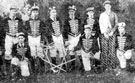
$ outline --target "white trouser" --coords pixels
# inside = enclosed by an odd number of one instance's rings
[[[5,59],[10,60],[12,57],[11,52],[12,54],[12,49],[14,43],[15,45],[18,41],[19,40],[15,37],[12,37],[8,35],[6,35],[5,42]]]
[[[81,49],[81,54],[84,67],[85,71],[90,71],[91,69],[90,56],[91,56],[89,51],[89,53],[87,53],[82,50]]]
[[[77,35],[79,36],[74,37],[70,35],[68,35],[68,40],[69,44],[68,48],[69,50],[73,50],[74,47],[76,47],[79,41],[81,34]],[[72,55],[76,54],[75,53],[71,51],[69,54]]]
[[[123,53],[119,50],[117,50],[117,56],[119,60],[120,64],[121,69],[122,68],[126,68],[127,63],[126,60],[131,58],[133,51],[134,50],[128,50],[124,53]]]
[[[50,53],[51,56],[56,56],[57,54],[57,50],[59,53],[59,57],[63,57],[67,54],[65,54],[65,49],[63,39],[62,33],[59,37],[53,36],[52,36],[54,43],[54,49],[51,49],[50,51],[51,55]]]
[[[34,37],[32,36],[28,36],[28,41],[30,48],[31,52],[31,56],[35,56],[44,57],[43,50],[40,44],[41,36]]]
[[[21,75],[24,76],[29,76],[30,74],[28,66],[28,61],[27,60],[19,61],[19,59],[15,57],[13,59],[12,57],[11,64],[14,65],[19,66],[21,69]]]

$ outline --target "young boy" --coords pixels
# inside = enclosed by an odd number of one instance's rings
[[[11,76],[12,78],[12,82],[14,79],[15,81],[18,76],[19,75],[20,77],[19,73],[18,72],[19,67],[21,71],[21,76],[26,77],[30,76],[30,74],[28,64],[29,59],[31,59],[30,56],[30,48],[28,44],[23,41],[25,41],[25,37],[24,33],[19,33],[18,36],[18,43],[14,45],[13,46],[13,53],[12,51],[13,58],[11,59],[12,71],[10,72],[12,72]]]

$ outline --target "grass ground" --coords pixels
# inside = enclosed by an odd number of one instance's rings
[[[36,78],[31,76],[32,77],[27,78],[26,81],[16,81],[12,82],[9,80],[4,80],[1,82],[0,83],[135,83],[135,82],[132,81],[135,79],[135,74],[130,72],[124,72],[117,76],[115,75],[113,71],[110,72],[102,73],[98,74],[92,73],[94,74],[90,73],[89,74],[81,73],[78,72],[76,74],[75,72],[67,73],[54,74],[52,73],[44,74],[40,77],[38,81],[37,80]]]

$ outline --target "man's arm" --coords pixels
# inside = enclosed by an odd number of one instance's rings
[[[94,39],[92,47],[92,53],[95,54],[97,52],[99,52],[99,48],[97,39]]]
[[[125,50],[130,50],[134,48],[134,43],[131,35],[127,35],[127,41],[126,39],[125,49],[123,50],[127,51]]]
[[[106,32],[106,28],[105,24],[107,24],[103,21],[105,20],[103,12],[101,15],[100,13],[99,24],[101,33],[104,34]]]

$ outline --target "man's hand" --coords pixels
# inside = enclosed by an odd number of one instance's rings
[[[74,46],[71,50],[72,51],[76,50],[75,49]]]
[[[12,56],[10,55],[5,55],[5,59],[7,60],[11,60],[12,58]]]
[[[124,55],[125,52],[121,50],[119,50],[119,52],[120,56]]]
[[[104,37],[108,39],[109,39],[109,35],[105,33],[104,32]]]
[[[44,46],[44,43],[42,42],[41,41],[40,45],[43,49]]]
[[[112,30],[109,34],[109,36],[112,36],[114,32]]]
[[[25,57],[24,60],[28,61],[28,58]]]
[[[35,59],[38,57],[36,55],[31,57],[33,57]]]
[[[69,46],[70,44],[69,40],[68,42],[67,40],[65,43],[66,46]]]
[[[94,58],[94,55],[91,51],[90,54],[90,58]]]

